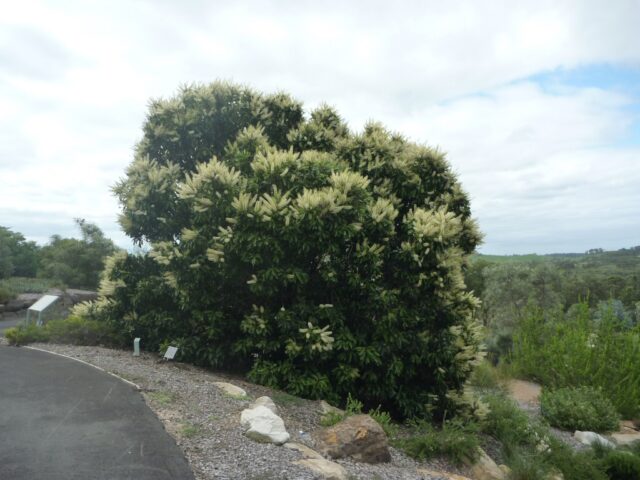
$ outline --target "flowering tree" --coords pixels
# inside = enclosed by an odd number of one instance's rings
[[[339,401],[350,393],[373,407],[379,404],[400,416],[422,414],[427,407],[447,408],[451,394],[459,392],[479,354],[478,328],[473,316],[478,301],[465,290],[462,271],[480,236],[470,214],[469,202],[440,151],[410,142],[372,122],[359,134],[352,133],[332,109],[323,105],[305,120],[301,104],[283,94],[266,96],[236,85],[216,83],[184,88],[174,99],[153,101],[132,164],[114,190],[122,205],[121,223],[125,232],[138,243],[149,242],[152,248],[147,256],[120,255],[108,263],[98,314],[118,323],[126,334],[145,337],[152,344],[180,343],[183,358],[207,365],[246,368],[253,380],[300,395]]]

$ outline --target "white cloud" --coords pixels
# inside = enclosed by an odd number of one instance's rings
[[[515,2],[277,2],[216,3],[196,1],[123,2],[18,1],[3,9],[0,28],[0,225],[8,224],[41,241],[52,233],[73,234],[72,216],[98,222],[108,234],[124,241],[115,224],[117,206],[108,189],[124,172],[141,127],[149,97],[171,95],[181,83],[222,78],[247,83],[265,91],[286,90],[312,107],[323,100],[335,105],[355,129],[372,117],[423,142],[439,144],[446,151],[468,190],[487,236],[486,251],[569,250],[595,246],[619,247],[637,243],[638,225],[628,207],[639,199],[631,186],[637,149],[615,149],[615,144],[634,120],[626,108],[630,100],[626,94],[594,89],[559,88],[549,92],[522,78],[559,68],[567,69],[600,63],[640,67],[639,35],[640,3],[633,1]],[[60,229],[43,231],[45,225]]]

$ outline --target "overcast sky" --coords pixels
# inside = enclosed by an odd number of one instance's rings
[[[378,120],[418,142],[441,147],[472,199],[472,208],[485,235],[482,253],[578,252],[597,247],[612,249],[640,245],[640,0],[590,1],[478,1],[352,2],[284,1],[274,2],[170,1],[23,1],[4,4],[0,18],[0,224],[44,244],[52,233],[75,237],[74,216],[96,223],[121,246],[129,246],[116,221],[119,206],[109,190],[130,162],[150,98],[171,96],[180,84],[224,79],[244,83],[266,92],[285,90],[304,102],[308,110],[324,101],[336,107],[353,130],[359,130],[368,119]]]

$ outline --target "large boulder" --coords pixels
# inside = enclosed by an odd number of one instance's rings
[[[391,460],[386,434],[380,425],[369,415],[356,415],[347,418],[335,425],[321,430],[315,435],[317,449],[322,454],[335,459],[350,457],[357,461],[367,463],[376,463],[387,462]]]
[[[602,436],[597,433],[588,431],[574,431],[574,438],[580,442],[586,445],[590,446],[595,443],[599,443],[607,447],[611,448],[615,448],[614,444],[606,438]]]
[[[273,443],[279,445],[283,444],[289,440],[290,436],[286,429],[283,421],[270,407],[263,404],[254,404],[249,408],[242,411],[240,422],[245,429],[245,435],[249,438],[262,443]]]

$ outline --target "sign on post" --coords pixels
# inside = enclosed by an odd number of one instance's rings
[[[36,321],[38,326],[43,326],[43,318],[42,314],[49,309],[58,301],[60,297],[56,295],[44,295],[34,303],[27,311],[27,316],[26,320],[29,324],[32,320],[32,315],[36,315]]]
[[[166,351],[163,359],[170,360],[174,359],[175,355],[177,352],[178,348],[173,346],[169,346]]]

